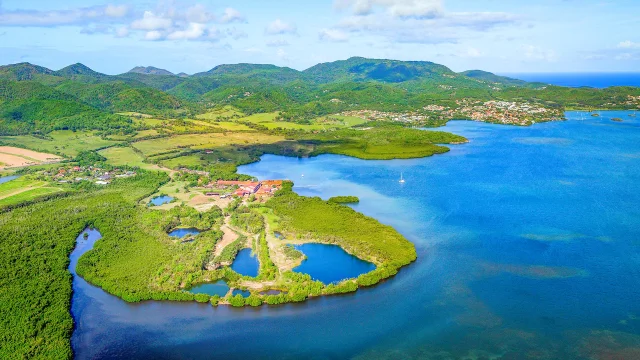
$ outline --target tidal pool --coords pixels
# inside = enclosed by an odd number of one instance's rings
[[[156,197],[151,200],[149,204],[151,206],[162,206],[160,205],[171,203],[174,199],[173,197],[167,196],[159,196],[161,197]]]
[[[200,234],[201,232],[200,230],[192,228],[178,228],[180,229],[175,229],[170,232],[169,231],[169,236],[177,238],[184,238],[188,236],[192,236]]]
[[[326,284],[338,282],[351,278],[357,278],[359,275],[367,273],[375,269],[375,265],[350,254],[343,250],[340,246],[323,244],[302,244],[294,247],[306,255],[306,259],[297,267],[292,270],[295,272],[309,274],[315,280],[321,281]]]
[[[217,282],[211,283],[207,283],[196,285],[187,291],[196,294],[206,294],[212,296],[219,295],[217,296],[223,297],[227,294],[230,288],[229,287],[224,280],[218,280]]]
[[[259,265],[258,259],[252,254],[252,250],[248,248],[239,251],[231,267],[235,272],[244,276],[254,277],[258,275]]]

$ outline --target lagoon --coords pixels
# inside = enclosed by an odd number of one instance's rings
[[[251,249],[247,248],[239,251],[231,267],[234,271],[241,275],[245,276],[254,277],[258,275],[259,265],[258,259],[254,255]]]
[[[184,238],[188,236],[194,236],[200,234],[201,232],[200,230],[192,228],[179,228],[171,231],[168,235],[171,237],[180,238]]]
[[[164,195],[166,196],[161,196],[153,198],[149,203],[150,206],[159,206],[170,203],[175,199],[172,197],[168,196]]]
[[[298,267],[294,268],[294,272],[309,274],[313,280],[321,281],[325,284],[336,283],[349,278],[356,278],[360,275],[375,270],[375,265],[366,261],[364,261],[344,251],[340,246],[323,244],[305,244],[295,246],[295,248],[305,254],[306,258]]]
[[[209,283],[201,284],[195,286],[187,291],[196,294],[206,294],[212,296],[218,295],[216,296],[224,297],[228,292],[230,288],[223,279],[213,283]]]
[[[515,358],[520,359],[587,359],[605,355],[622,358],[640,350],[640,209],[640,121],[624,112],[602,112],[598,119],[568,112],[567,121],[516,127],[461,121],[450,122],[444,129],[468,137],[470,143],[453,146],[447,154],[422,159],[383,161],[367,161],[332,155],[303,159],[266,155],[261,162],[241,167],[239,172],[263,179],[296,178],[295,192],[326,199],[340,195],[357,195],[361,202],[352,208],[394,227],[417,245],[418,260],[381,284],[346,295],[316,298],[303,303],[253,309],[213,308],[208,304],[157,302],[129,304],[90,286],[74,290],[71,309],[78,324],[73,336],[76,359],[136,358],[140,359],[203,358],[245,359],[318,357],[329,359]],[[613,116],[626,120],[621,123],[611,122]],[[397,183],[402,172],[407,184]]]
[[[5,177],[0,177],[0,184],[3,184],[16,179],[20,177],[18,176],[7,176]]]

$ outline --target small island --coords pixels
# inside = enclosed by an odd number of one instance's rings
[[[344,204],[356,204],[360,202],[359,198],[355,196],[337,196],[335,197],[331,197],[328,201],[329,203]]]

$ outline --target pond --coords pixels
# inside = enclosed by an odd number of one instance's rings
[[[281,233],[276,231],[275,233],[274,231],[274,235],[277,239],[281,240],[284,240],[285,238],[285,236]]]
[[[0,177],[0,184],[2,184],[10,181],[13,180],[17,179],[20,176],[8,176],[4,177]]]
[[[252,294],[248,291],[247,291],[239,289],[234,289],[232,293],[233,296],[240,295],[246,298],[250,296]]]
[[[217,296],[223,297],[227,294],[230,288],[229,287],[224,280],[218,280],[217,282],[211,283],[206,283],[197,285],[186,291],[195,294],[204,294],[212,296],[219,295]]]
[[[254,277],[258,275],[259,265],[258,259],[252,254],[252,250],[248,248],[241,250],[238,254],[231,267],[234,271],[241,275],[245,276]]]
[[[154,198],[150,201],[149,206],[159,206],[170,203],[175,199],[172,197],[168,196],[164,195],[166,196],[162,196],[156,197]]]
[[[184,238],[188,236],[194,236],[200,234],[201,232],[200,230],[193,228],[178,228],[180,229],[175,229],[170,232],[169,236],[177,238]]]
[[[362,274],[367,273],[375,269],[375,265],[366,261],[364,261],[346,252],[340,247],[336,245],[316,244],[304,244],[295,246],[295,248],[304,253],[307,258],[297,267],[292,270],[295,272],[309,274],[315,280],[328,284],[341,281],[345,279],[355,278]]]

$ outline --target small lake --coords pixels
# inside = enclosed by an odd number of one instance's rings
[[[200,230],[193,228],[179,228],[181,229],[176,229],[170,232],[169,236],[177,238],[184,238],[188,236],[194,236],[200,234],[201,232]]]
[[[217,296],[223,297],[227,294],[230,288],[229,287],[224,280],[219,280],[214,283],[210,283],[200,284],[186,291],[195,294],[206,294],[212,296],[219,295]]]
[[[244,276],[255,277],[258,275],[259,265],[258,259],[252,254],[252,250],[248,248],[241,250],[238,254],[231,267],[235,272]]]
[[[355,278],[362,274],[367,273],[375,269],[375,265],[366,261],[364,261],[346,252],[340,247],[336,245],[316,244],[302,244],[294,247],[303,253],[308,257],[299,266],[293,269],[294,272],[309,274],[315,280],[328,284],[341,281],[345,279]]]
[[[248,291],[247,291],[239,289],[234,289],[232,293],[233,296],[240,295],[246,298],[250,296],[252,294]]]
[[[13,180],[17,179],[20,176],[7,176],[5,177],[0,177],[0,184],[6,183]]]
[[[159,206],[170,203],[174,200],[174,198],[169,196],[159,196],[161,197],[156,197],[151,200],[149,204],[151,206]]]

